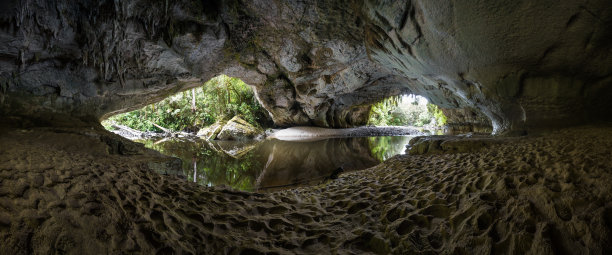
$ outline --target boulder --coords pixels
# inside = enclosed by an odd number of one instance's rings
[[[221,140],[242,140],[253,139],[262,134],[263,130],[253,126],[239,116],[235,116],[224,125],[216,136],[216,139]]]
[[[203,139],[208,140],[214,140],[218,137],[217,136],[225,124],[227,122],[223,121],[218,121],[211,126],[200,129],[197,133],[197,136]]]

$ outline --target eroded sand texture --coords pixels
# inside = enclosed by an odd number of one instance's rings
[[[316,186],[267,194],[254,194],[216,188],[201,187],[174,177],[157,174],[150,170],[152,161],[166,162],[104,131],[92,131],[88,134],[44,129],[30,131],[2,130],[0,140],[0,254],[60,253],[79,254],[136,253],[258,254],[329,253],[345,254],[384,253],[505,254],[602,254],[612,250],[612,128],[591,127],[563,130],[545,136],[503,140],[476,152],[398,156],[370,169],[341,175],[339,179]]]

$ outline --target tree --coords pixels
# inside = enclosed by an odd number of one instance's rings
[[[150,123],[154,123],[175,131],[181,130],[194,131],[201,127],[212,124],[221,119],[228,119],[236,115],[240,115],[247,121],[255,126],[268,126],[271,122],[266,112],[256,99],[250,86],[236,78],[220,75],[210,80],[199,87],[169,97],[159,102],[134,111],[114,116],[105,121],[107,126],[112,122],[143,131],[156,131],[160,129]]]

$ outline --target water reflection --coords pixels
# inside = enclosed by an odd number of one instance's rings
[[[289,141],[271,140],[244,142],[226,141],[192,141],[174,140],[154,141],[148,140],[143,142],[145,146],[159,151],[167,155],[181,158],[183,162],[183,170],[188,180],[207,186],[226,185],[242,190],[263,192],[281,189],[298,185],[317,184],[329,177],[336,169],[341,168],[345,171],[359,170],[371,167],[392,156],[404,153],[405,146],[412,137],[406,136],[388,136],[384,137],[368,137],[336,138],[313,141]]]

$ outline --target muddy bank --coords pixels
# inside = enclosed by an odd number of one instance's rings
[[[152,171],[150,162],[157,161],[171,168],[171,160],[133,147],[129,141],[106,134],[103,130],[89,131],[42,129],[2,129],[0,133],[0,233],[0,254],[62,253],[75,254],[127,253],[270,254],[316,253],[361,254],[368,252],[377,254],[444,253],[473,254],[531,253],[536,254],[602,254],[611,250],[612,236],[612,131],[612,127],[585,127],[558,131],[544,136],[510,139],[469,152],[460,152],[396,156],[373,168],[341,175],[338,179],[320,185],[266,194],[247,193],[223,188],[207,188]]]

